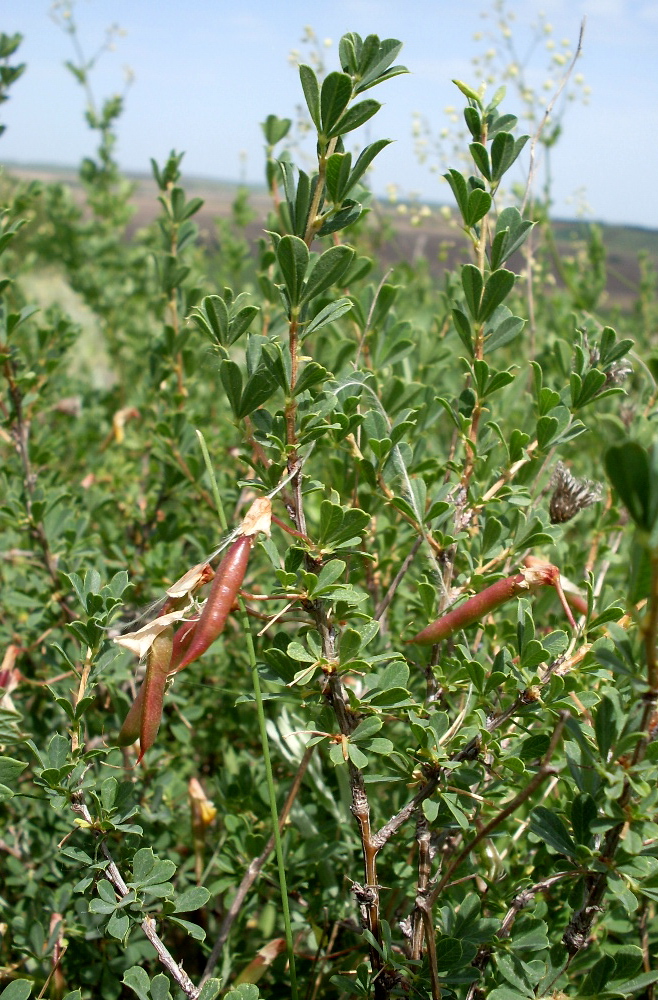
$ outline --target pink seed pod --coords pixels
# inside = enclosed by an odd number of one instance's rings
[[[259,498],[252,505],[243,520],[238,535],[229,547],[214,576],[209,596],[200,615],[183,623],[174,635],[171,620],[180,620],[184,613],[181,609],[162,616],[129,637],[124,635],[119,643],[147,658],[147,667],[144,681],[122,727],[118,740],[120,746],[131,745],[139,736],[140,746],[139,763],[154,742],[161,722],[164,696],[169,676],[187,666],[202,655],[223,631],[229,614],[235,602],[246,572],[250,553],[256,536],[260,532],[269,534],[271,511],[269,498]],[[171,602],[178,604],[207,580],[211,571],[208,564],[199,564],[187,573],[168,592]]]
[[[173,661],[176,671],[181,670],[200,657],[223,632],[228,616],[235,603],[246,573],[250,554],[256,535],[260,532],[270,534],[271,503],[268,498],[259,498],[253,503],[242,522],[239,535],[230,545],[215,574],[207,601],[189,638],[180,629],[181,637],[175,650]]]
[[[171,672],[177,672],[180,667],[180,663],[188,651],[198,622],[201,616],[198,613],[196,616],[185,621],[180,626],[175,633],[174,637],[171,667]]]
[[[154,743],[161,721],[165,688],[168,676],[170,672],[173,647],[173,626],[168,626],[154,638],[148,652],[146,674],[139,692],[123,724],[118,740],[120,746],[131,745],[139,735],[140,745],[140,753],[137,763],[141,761],[145,753]]]
[[[563,599],[559,578],[559,570],[548,562],[525,568],[518,573],[500,580],[470,598],[456,609],[450,611],[423,629],[406,642],[424,645],[430,645],[450,637],[456,632],[481,620],[498,607],[515,597],[529,594],[542,585],[553,585]],[[563,605],[570,623],[575,627],[572,615],[564,600]]]
[[[200,657],[215,641],[223,631],[229,614],[237,597],[245,575],[252,546],[254,540],[252,536],[241,535],[231,545],[216,572],[209,595],[198,622],[193,630],[188,648],[175,669],[181,670]]]

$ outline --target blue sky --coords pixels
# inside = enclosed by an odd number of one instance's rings
[[[316,32],[329,69],[337,68],[337,41],[347,31],[398,38],[405,43],[400,59],[411,72],[369,92],[385,105],[354,142],[386,136],[396,141],[379,156],[371,182],[378,193],[395,183],[402,196],[416,191],[421,200],[449,201],[449,190],[428,165],[416,162],[412,132],[413,112],[428,123],[431,137],[452,126],[444,108],[461,103],[451,77],[479,84],[470,60],[488,49],[501,47],[501,38],[487,38],[495,23],[487,0],[342,0],[316,6],[297,0],[189,0],[181,4],[156,0],[79,0],[74,9],[82,43],[88,54],[98,47],[108,26],[115,22],[127,32],[99,62],[91,82],[99,99],[123,89],[124,66],[135,73],[119,128],[118,159],[126,169],[148,171],[150,156],[162,161],[171,149],[186,150],[184,169],[191,175],[261,182],[263,139],[259,124],[270,113],[293,118],[301,94],[298,77],[287,58],[292,48],[308,53],[300,41],[308,23]],[[658,150],[658,0],[508,0],[507,7],[516,17],[511,29],[529,81],[540,90],[548,75],[558,81],[560,69],[547,73],[550,60],[568,38],[575,45],[582,16],[587,16],[583,55],[576,68],[592,91],[587,106],[576,100],[569,105],[551,164],[556,216],[573,216],[585,202],[591,219],[658,227],[656,165]],[[72,56],[70,39],[49,19],[49,0],[24,0],[5,5],[0,30],[26,36],[19,54],[29,67],[0,111],[7,130],[0,139],[0,160],[74,165],[93,150],[93,138],[83,122],[84,95],[61,64]],[[533,28],[541,10],[554,31],[533,45]],[[517,114],[520,98],[509,90],[504,108]]]

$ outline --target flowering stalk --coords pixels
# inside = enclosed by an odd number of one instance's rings
[[[500,580],[480,592],[455,609],[442,616],[407,641],[414,644],[430,645],[449,637],[458,631],[481,620],[501,605],[515,597],[534,592],[539,586],[552,585],[557,591],[570,624],[575,629],[575,623],[561,587],[559,570],[551,564],[543,563],[537,566],[526,567],[518,573]]]

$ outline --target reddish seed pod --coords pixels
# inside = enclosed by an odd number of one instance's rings
[[[176,632],[174,636],[172,657],[170,669],[172,673],[178,671],[179,665],[189,649],[197,624],[200,619],[200,615],[196,615],[195,617],[183,622]]]
[[[164,697],[168,677],[200,657],[223,631],[228,616],[235,602],[246,572],[249,556],[256,536],[259,532],[269,535],[271,511],[270,498],[259,498],[252,505],[242,522],[239,535],[229,547],[215,574],[208,599],[200,615],[184,623],[174,635],[170,620],[180,618],[180,613],[170,613],[166,620],[162,617],[130,636],[130,645],[123,636],[122,644],[142,655],[147,647],[147,669],[143,684],[124,722],[117,742],[122,746],[132,744],[139,735],[140,743],[139,763],[154,742],[161,722]],[[173,604],[177,604],[205,582],[212,572],[208,564],[200,564],[191,569],[167,592]]]
[[[144,693],[140,725],[140,753],[137,763],[141,761],[144,755],[155,741],[161,722],[165,690],[168,676],[170,672],[173,647],[173,628],[170,626],[155,638],[149,653],[146,675],[143,683]]]
[[[185,652],[176,669],[181,670],[200,657],[221,634],[225,626],[227,618],[236,599],[245,575],[251,550],[254,540],[253,535],[240,535],[230,546],[215,574],[209,595],[198,622],[193,631],[187,652]]]
[[[118,745],[123,746],[131,745],[139,736],[140,742],[140,754],[138,763],[155,740],[160,724],[162,713],[164,694],[167,678],[170,673],[173,647],[173,629],[170,625],[154,638],[147,655],[146,675],[137,696],[126,717],[118,738]]]
[[[125,719],[118,737],[117,742],[119,746],[123,747],[132,745],[139,737],[141,723],[142,707],[144,699],[145,687],[143,682],[137,695]]]
[[[415,644],[430,645],[449,637],[458,631],[483,619],[487,614],[516,596],[527,594],[546,584],[556,585],[556,578],[559,583],[559,573],[555,567],[549,564],[543,564],[539,567],[531,567],[509,577],[500,580],[469,599],[457,608],[440,617],[407,641]]]

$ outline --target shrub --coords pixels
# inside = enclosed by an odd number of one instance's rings
[[[651,431],[655,402],[654,368],[641,360],[647,347],[613,331],[582,271],[557,290],[544,284],[542,227],[513,205],[497,210],[501,183],[527,144],[499,91],[491,99],[460,81],[471,168],[447,172],[469,256],[439,286],[407,265],[386,274],[366,253],[367,169],[389,142],[379,138],[352,154],[352,134],[377,115],[379,88],[400,73],[398,41],[347,34],[339,45],[340,69],[323,76],[301,65],[302,92],[317,138],[317,167],[307,173],[280,149],[292,123],[271,115],[264,124],[272,212],[257,250],[247,263],[239,225],[249,220],[241,194],[227,248],[204,248],[194,221],[202,201],[185,195],[178,152],[153,168],[161,211],[156,225],[127,239],[129,191],[112,157],[118,105],[109,102],[89,124],[102,135],[98,159],[83,163],[84,209],[63,185],[24,185],[4,177],[2,317],[2,679],[0,781],[7,825],[2,839],[5,998],[152,996],[258,998],[258,980],[267,996],[600,997],[652,995],[657,937],[651,923],[656,898],[657,478]],[[75,293],[94,323],[75,323],[57,305],[35,311],[27,291],[46,265]],[[6,84],[19,75],[9,64],[21,39],[0,38]],[[590,247],[600,293],[603,256],[595,233]],[[106,350],[104,379],[93,369]]]

